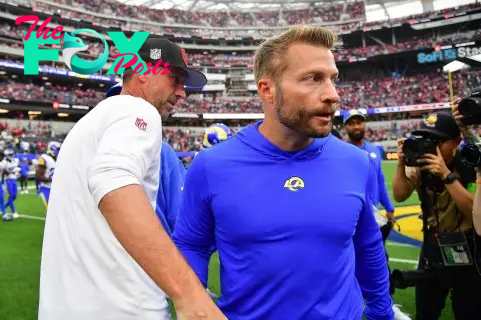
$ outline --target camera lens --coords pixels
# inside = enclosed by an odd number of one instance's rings
[[[465,117],[476,117],[481,115],[481,98],[477,97],[469,97],[471,98],[466,98],[461,100],[458,107],[459,113]]]
[[[467,144],[461,151],[461,159],[465,165],[472,167],[477,167],[481,166],[481,146],[476,144]]]
[[[412,139],[408,139],[404,142],[403,148],[403,152],[407,158],[415,158],[420,154],[420,150],[419,141]]]

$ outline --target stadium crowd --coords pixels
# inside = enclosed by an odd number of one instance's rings
[[[395,44],[386,44],[382,46],[378,44],[363,47],[345,48],[340,47],[335,53],[336,61],[349,61],[353,59],[367,58],[382,55],[418,50],[468,41],[473,41],[481,39],[481,29],[475,31],[461,32],[426,38],[417,38],[399,42]],[[246,53],[242,52],[230,53],[212,53],[205,51],[206,52],[189,54],[189,63],[194,66],[221,66],[252,65],[253,53],[251,52]],[[0,45],[4,45],[15,48],[22,48],[22,39],[24,32],[29,29],[25,26],[14,26],[10,24],[2,24],[0,27],[0,37],[8,37],[8,39],[0,39]],[[103,44],[97,40],[89,38],[82,41],[90,48],[84,53],[91,56],[92,59],[99,56],[104,49]],[[112,55],[120,54],[116,46],[109,46],[110,61]],[[61,48],[63,44],[63,37],[58,47]]]
[[[103,99],[105,93],[88,88],[84,89],[80,87],[74,88],[65,84],[61,85],[60,84],[54,85],[49,82],[45,82],[41,85],[36,85],[32,83],[23,83],[4,78],[0,89],[0,97],[22,101],[43,102],[47,102],[51,103],[56,102],[68,104],[88,105],[93,106]]]
[[[100,2],[92,0],[84,0],[78,1],[62,0],[57,3],[71,6],[91,12],[96,12],[111,16],[130,18],[141,20],[154,21],[158,23],[166,23],[192,25],[200,25],[216,27],[239,26],[273,26],[302,23],[331,22],[343,21],[357,19],[361,19],[365,17],[365,11],[364,2],[360,1],[348,4],[333,4],[329,6],[314,6],[306,9],[287,11],[279,13],[279,11],[263,11],[250,13],[235,11],[205,12],[189,11],[174,9],[163,10],[153,9],[141,6],[133,6],[127,5],[114,1],[106,1]],[[55,6],[51,6],[40,2],[36,2],[37,9],[56,11],[61,13],[64,17],[84,20],[97,21],[100,18],[75,11],[62,10]],[[102,19],[102,23],[117,25],[124,23],[113,19]]]
[[[449,88],[446,74],[439,73],[419,73],[414,75],[382,78],[374,78],[363,81],[346,81],[337,83],[338,94],[341,98],[340,109],[367,108],[377,108],[381,107],[443,102],[449,101]],[[18,81],[4,76],[0,78],[0,98],[7,98],[22,101],[56,102],[61,103],[94,106],[103,99],[105,93],[102,89],[83,88],[79,86],[73,88],[65,83],[59,84],[53,84],[49,82],[45,82],[40,85]],[[247,96],[240,100],[221,95],[205,94],[191,94],[184,100],[180,100],[176,106],[176,112],[203,113],[257,113],[262,112],[260,99],[255,96]],[[469,95],[470,89],[481,86],[481,70],[476,71],[465,71],[454,74],[454,88],[458,95],[463,96]]]
[[[266,10],[249,12],[231,11],[209,12],[187,11],[175,9],[162,10],[158,9],[152,9],[140,6],[132,6],[113,1],[98,2],[91,0],[74,1],[68,0],[60,0],[58,5],[68,5],[86,12],[82,12],[69,10],[64,7],[54,6],[39,2],[35,3],[35,10],[59,15],[63,18],[68,18],[78,20],[90,21],[99,24],[111,26],[126,30],[126,22],[102,17],[92,16],[89,12],[99,13],[108,16],[113,16],[137,19],[139,22],[129,22],[130,28],[134,30],[143,30],[161,33],[166,32],[181,35],[193,35],[211,37],[225,37],[250,35],[258,37],[272,36],[277,30],[229,30],[187,29],[180,27],[164,27],[149,25],[139,21],[150,21],[157,23],[193,25],[198,25],[202,27],[250,27],[265,26],[269,27],[284,26],[291,24],[334,23],[345,22],[332,26],[339,31],[348,32],[358,30],[367,30],[371,28],[387,27],[392,25],[422,21],[426,19],[452,16],[456,16],[467,12],[479,9],[481,5],[479,2],[447,9],[390,20],[370,22],[365,22],[365,4],[360,1],[347,4],[338,4],[315,6],[303,9],[289,10]],[[25,5],[31,5],[26,0]]]
[[[48,122],[38,122],[28,121],[28,125],[24,126],[18,124],[11,126],[7,121],[0,119],[0,150],[4,150],[11,147],[16,153],[40,153],[45,151],[48,140],[52,138],[52,125]],[[61,139],[64,136],[60,136]]]
[[[18,153],[37,153],[44,152],[48,142],[54,134],[52,125],[47,121],[29,121],[22,126],[21,124],[11,125],[0,119],[0,149],[4,149],[10,147]],[[367,141],[374,142],[396,140],[402,137],[408,137],[409,133],[420,128],[421,122],[421,118],[402,121],[395,121],[367,122],[365,137]],[[163,127],[163,139],[172,146],[174,150],[180,152],[197,151],[201,149],[202,144],[203,132],[202,128]],[[340,134],[343,139],[347,139],[347,135],[342,124],[334,127]],[[481,126],[473,126],[477,136],[481,136]],[[231,130],[235,133],[242,129],[242,127],[236,126],[230,126]],[[62,132],[55,137],[61,140],[69,132]]]

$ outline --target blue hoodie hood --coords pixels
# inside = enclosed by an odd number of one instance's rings
[[[281,149],[272,143],[259,132],[259,126],[264,121],[259,121],[254,124],[246,127],[237,133],[236,137],[242,142],[265,155],[267,157],[276,160],[306,160],[311,159],[319,155],[323,150],[326,143],[332,138],[332,134],[324,138],[316,138],[304,149],[297,151],[286,151]]]

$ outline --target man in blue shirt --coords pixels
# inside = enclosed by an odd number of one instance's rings
[[[181,160],[177,156],[172,147],[167,143],[163,141],[161,151],[161,158],[160,183],[157,198],[156,213],[163,225],[167,233],[171,236],[173,232],[175,224],[180,208],[182,192],[186,170]]]
[[[330,135],[335,111],[340,100],[333,84],[338,74],[332,50],[337,40],[335,35],[327,29],[315,26],[293,26],[285,33],[262,42],[254,59],[254,70],[258,91],[264,106],[264,120],[245,128],[226,141],[199,153],[187,171],[181,209],[174,232],[173,240],[205,286],[207,284],[210,249],[215,242],[219,254],[222,295],[217,304],[230,320],[245,319],[282,320],[361,319],[363,312],[367,319],[381,320],[394,318],[389,290],[389,277],[381,235],[374,217],[371,197],[367,196],[372,188],[370,160],[364,152]]]
[[[373,204],[377,207],[380,202],[386,211],[386,216],[388,219],[388,223],[381,227],[381,231],[384,244],[388,237],[394,222],[394,213],[395,209],[389,196],[382,167],[382,155],[378,147],[365,140],[366,120],[366,116],[357,110],[351,110],[350,112],[345,114],[343,118],[344,127],[348,136],[347,142],[360,148],[365,151],[368,155],[374,167],[373,173],[375,182],[372,186],[372,198]],[[394,305],[393,308],[396,320],[409,320],[408,315],[402,312],[399,305]],[[393,295],[395,291],[394,285],[390,284],[390,294]],[[388,260],[387,250],[386,252],[386,256]]]
[[[375,166],[376,178],[377,178],[376,182],[373,186],[373,203],[376,207],[380,202],[386,211],[387,218],[394,221],[394,207],[389,196],[382,168],[382,155],[378,147],[377,147],[364,139],[365,133],[366,125],[365,127],[366,118],[363,114],[356,110],[352,110],[352,111],[344,115],[343,119],[344,127],[348,136],[347,142],[356,146],[365,151],[372,160]]]

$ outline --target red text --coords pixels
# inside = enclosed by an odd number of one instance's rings
[[[49,17],[43,22],[39,28],[36,33],[36,38],[39,39],[42,37],[45,40],[50,37],[57,40],[63,37],[63,27],[59,26],[55,28],[50,32],[50,28],[46,27],[53,17]],[[19,17],[15,20],[15,24],[18,25],[22,24],[23,22],[32,21],[33,23],[27,32],[25,36],[24,40],[28,40],[31,34],[36,27],[39,21],[38,17],[34,15],[27,15]]]
[[[163,63],[161,59],[153,66],[151,62],[146,63],[147,65],[147,70],[143,73],[144,68],[142,64],[139,63],[134,70],[134,74],[139,74],[141,73],[145,75],[152,73],[155,75],[159,73],[163,75],[167,74],[172,68],[169,68],[169,62]],[[121,57],[120,61],[116,65],[114,70],[115,74],[119,74],[119,68],[127,68],[131,67],[137,63],[138,59],[136,54],[130,53],[126,53],[122,54],[112,55],[114,59]],[[132,56],[132,59],[124,64],[124,56]],[[165,69],[161,72],[158,68],[163,65]]]

